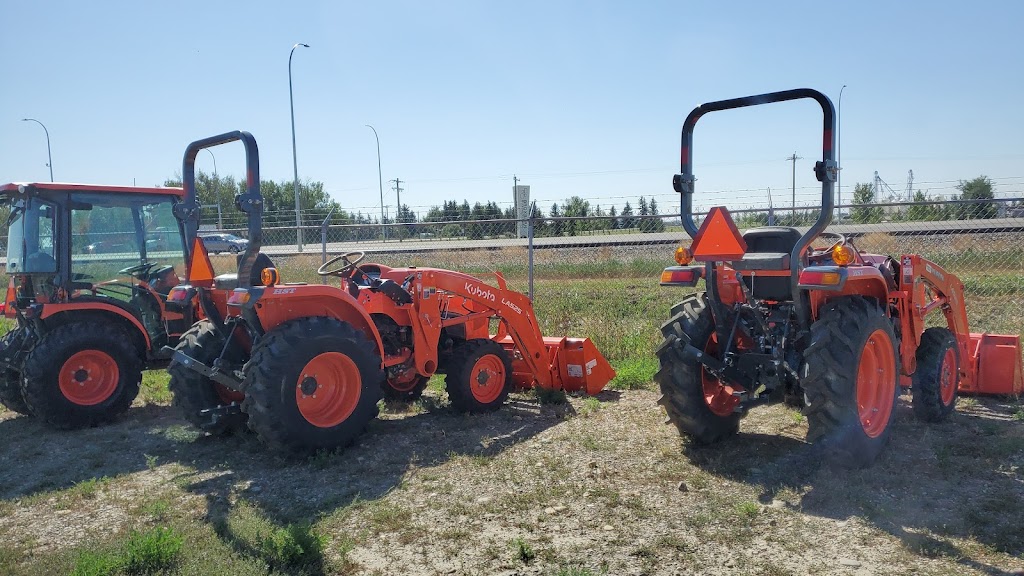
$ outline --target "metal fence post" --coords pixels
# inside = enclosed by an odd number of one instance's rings
[[[534,298],[534,221],[535,213],[532,209],[527,223],[528,247],[528,297],[532,302]]]
[[[327,257],[327,230],[330,218],[334,211],[335,207],[332,205],[327,215],[321,225],[322,253],[322,264],[326,263]],[[327,276],[322,274],[321,281],[325,285],[327,282]]]

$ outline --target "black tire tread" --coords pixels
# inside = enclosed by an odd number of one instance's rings
[[[219,406],[223,403],[216,391],[214,382],[205,376],[176,362],[172,362],[168,368],[170,379],[168,387],[172,395],[172,404],[190,424],[213,435],[217,435],[230,432],[244,426],[248,416],[244,413],[235,414],[219,419],[216,424],[212,424],[209,417],[201,416],[201,411]],[[180,339],[176,349],[209,366],[219,355],[223,348],[224,341],[210,320],[202,320],[193,325]]]
[[[806,372],[801,384],[809,402],[804,411],[808,421],[807,441],[824,446],[830,459],[840,466],[855,468],[867,466],[875,460],[889,437],[895,412],[894,406],[885,430],[878,438],[870,439],[864,434],[859,419],[857,403],[857,373],[864,344],[871,333],[878,329],[885,330],[893,343],[898,371],[898,344],[891,323],[875,302],[859,296],[834,299],[826,304],[811,327],[810,341],[804,353]],[[893,400],[895,404],[900,389],[897,381]]]
[[[657,403],[665,409],[669,422],[675,425],[681,435],[688,437],[699,444],[711,444],[738,433],[740,420],[746,413],[734,413],[726,418],[712,413],[704,399],[702,377],[703,367],[698,363],[684,359],[675,347],[675,341],[685,340],[684,335],[689,337],[694,346],[703,347],[715,329],[715,322],[704,292],[698,292],[688,296],[672,307],[672,316],[661,328],[664,339],[657,351],[660,367],[654,378],[662,393]]]
[[[60,429],[74,429],[98,425],[109,421],[128,410],[138,393],[141,381],[143,361],[130,336],[119,326],[109,322],[79,321],[58,326],[44,335],[29,352],[24,363],[21,386],[25,401],[31,414],[53,427]],[[57,359],[87,349],[101,350],[111,355],[118,364],[121,377],[119,387],[108,400],[94,406],[78,406],[68,402],[60,391],[57,376],[62,365]]]
[[[506,400],[512,386],[512,370],[511,361],[501,345],[489,339],[483,338],[469,340],[456,346],[452,352],[445,379],[446,390],[452,406],[456,411],[470,413],[483,413],[497,410]],[[493,354],[502,359],[506,374],[505,382],[501,394],[493,401],[486,404],[481,403],[473,396],[469,380],[472,369],[480,357]]]
[[[957,370],[960,364],[959,351],[956,338],[950,330],[940,327],[935,327],[924,330],[917,351],[917,368],[912,377],[912,406],[916,417],[925,422],[937,422],[947,418],[955,409],[957,397],[955,392],[951,404],[944,405],[941,398],[941,383],[940,372],[945,352],[948,348],[952,348],[957,357]]]
[[[24,415],[30,415],[29,409],[24,399],[21,389],[21,371],[8,368],[0,369],[0,404],[13,412]],[[0,348],[6,349],[9,346],[15,344],[13,341],[16,337],[19,328],[16,327],[3,336]]]
[[[248,427],[272,451],[288,456],[304,456],[321,449],[343,448],[353,443],[378,414],[377,402],[381,399],[384,371],[380,369],[381,360],[374,344],[361,332],[344,322],[332,318],[315,316],[295,319],[284,323],[265,334],[253,348],[250,361],[246,365],[246,394],[242,404],[243,411],[248,414]],[[352,348],[351,352],[369,357],[367,363],[374,366],[372,373],[362,373],[362,390],[359,402],[353,414],[344,422],[338,425],[349,428],[349,434],[340,434],[325,442],[311,444],[289,426],[289,420],[280,401],[282,384],[280,372],[307,347],[310,339],[329,334],[345,340]]]

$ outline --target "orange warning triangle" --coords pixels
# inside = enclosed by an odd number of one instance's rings
[[[213,280],[215,276],[211,262],[208,253],[202,240],[198,235],[194,240],[190,256],[190,260],[187,272],[187,280],[190,284],[204,286],[212,286]]]
[[[694,259],[698,261],[727,261],[742,258],[747,247],[728,211],[725,207],[713,207],[704,220],[691,246]]]

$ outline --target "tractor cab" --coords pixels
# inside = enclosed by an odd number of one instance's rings
[[[182,231],[173,214],[174,206],[180,203],[184,191],[177,188],[149,188],[57,183],[13,183],[0,185],[0,212],[5,212],[7,228],[6,271],[9,277],[3,313],[17,324],[0,340],[0,402],[17,413],[30,414],[58,427],[71,428],[94,425],[108,420],[127,409],[137,393],[142,369],[165,366],[169,355],[164,351],[193,320],[168,312],[163,303],[183,272],[186,254]],[[165,319],[177,321],[178,330],[168,330]]]

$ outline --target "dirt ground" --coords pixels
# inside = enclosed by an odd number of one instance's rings
[[[116,424],[75,432],[57,432],[6,411],[0,416],[0,572],[60,574],[61,558],[143,523],[161,521],[195,531],[193,557],[211,556],[206,562],[186,563],[171,573],[250,573],[242,537],[233,537],[230,528],[248,513],[277,524],[310,523],[327,538],[324,555],[307,573],[386,574],[653,574],[835,574],[857,576],[897,574],[1024,574],[1024,415],[1019,403],[987,399],[963,401],[950,421],[933,426],[916,422],[904,397],[889,447],[873,468],[854,471],[831,469],[802,440],[807,425],[799,413],[783,406],[760,407],[743,421],[740,435],[714,447],[692,448],[666,424],[654,390],[605,391],[597,400],[572,397],[566,404],[540,404],[534,394],[514,394],[506,407],[494,414],[465,417],[450,410],[444,393],[429,389],[427,398],[409,407],[390,407],[353,448],[296,462],[268,454],[251,434],[215,438],[198,435],[166,404],[137,405]],[[219,539],[230,549],[230,564],[203,542]],[[168,503],[157,521],[148,516],[155,502]]]

